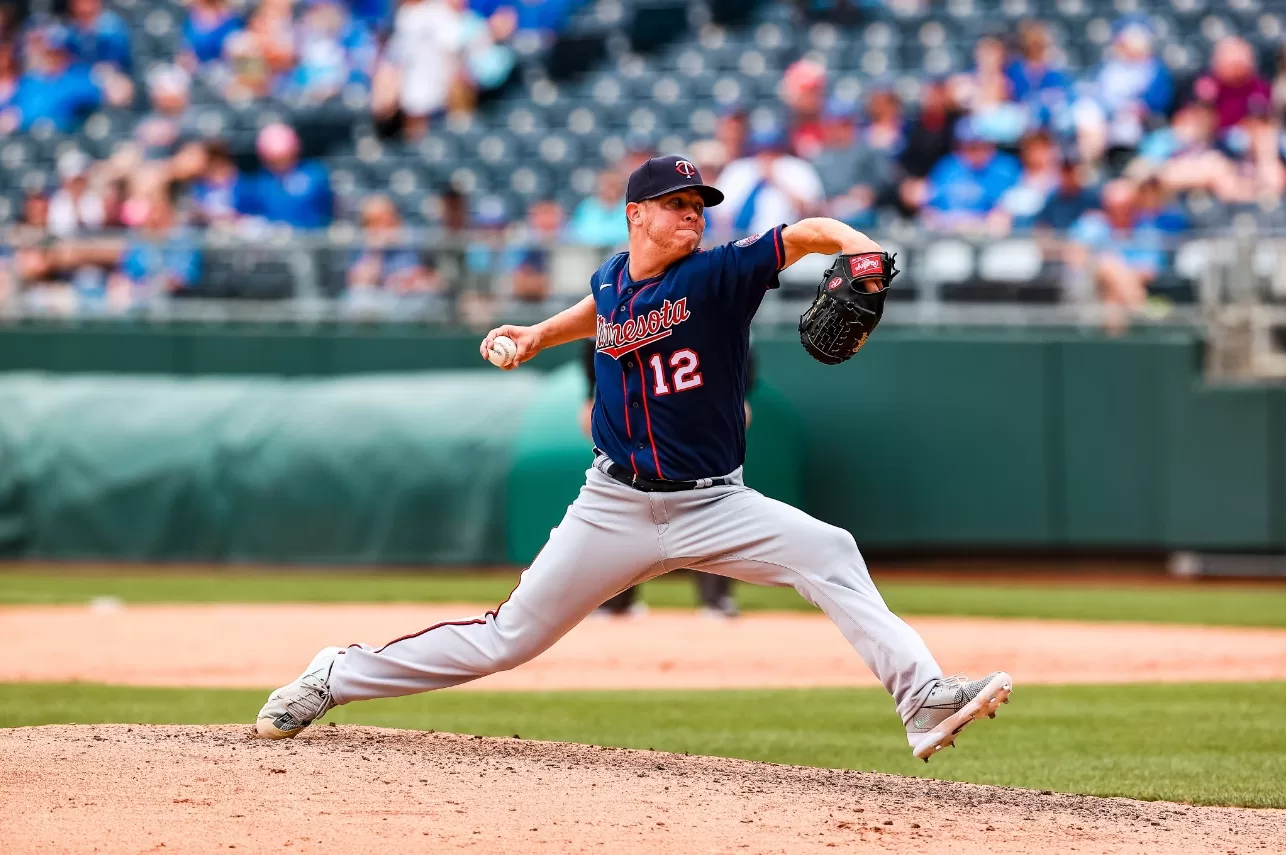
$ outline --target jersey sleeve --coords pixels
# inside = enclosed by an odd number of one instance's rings
[[[717,292],[721,301],[732,304],[743,310],[748,318],[756,311],[766,291],[779,287],[778,275],[784,264],[785,252],[782,235],[783,224],[764,233],[752,236],[718,247],[712,251]]]

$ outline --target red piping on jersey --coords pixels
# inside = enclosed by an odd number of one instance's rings
[[[622,369],[623,402],[624,418],[627,431],[627,439],[632,438],[629,414],[628,401],[628,394],[624,369]],[[624,264],[618,274],[617,293],[619,294],[625,268]],[[615,313],[618,309],[614,307],[608,322],[614,322]],[[635,467],[635,474],[637,475],[637,467]]]
[[[650,422],[650,414],[648,406],[647,380],[646,373],[643,368],[642,348],[635,352],[639,359],[642,396],[644,406],[646,423],[649,441],[651,445],[657,475],[658,479],[665,479],[659,463],[659,457]],[[634,320],[634,304],[642,290],[661,281],[658,279],[638,288],[629,304],[630,319]]]
[[[774,247],[776,253],[777,267],[779,273],[782,267],[782,248],[783,240],[781,226],[774,229],[773,239]]]

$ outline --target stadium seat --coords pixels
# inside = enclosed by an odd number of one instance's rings
[[[1041,249],[1035,241],[1023,239],[1008,239],[987,244],[981,251],[978,258],[978,274],[984,281],[1011,283],[1022,283],[1035,279],[1039,273],[1043,263]]]
[[[975,256],[973,247],[969,243],[956,239],[941,239],[930,242],[908,265],[908,270],[914,270],[915,280],[927,289],[931,290],[945,284],[962,282],[971,278],[975,272]]]

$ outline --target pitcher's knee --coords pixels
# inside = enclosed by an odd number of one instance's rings
[[[808,574],[817,578],[835,581],[847,579],[852,581],[869,578],[866,567],[854,538],[847,530],[818,522],[804,542],[809,552],[807,561],[803,562]]]
[[[860,561],[860,554],[852,534],[846,530],[838,527],[822,523],[814,534],[814,548],[823,555],[827,563],[840,562]]]

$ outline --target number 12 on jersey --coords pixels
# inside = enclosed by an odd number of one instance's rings
[[[668,361],[669,365],[673,370],[672,379],[674,391],[679,392],[697,388],[703,385],[702,375],[698,372],[699,362],[697,353],[690,349],[680,349],[671,354]],[[658,396],[670,394],[671,389],[666,380],[666,374],[661,354],[652,354],[649,360],[654,377],[654,393]]]

